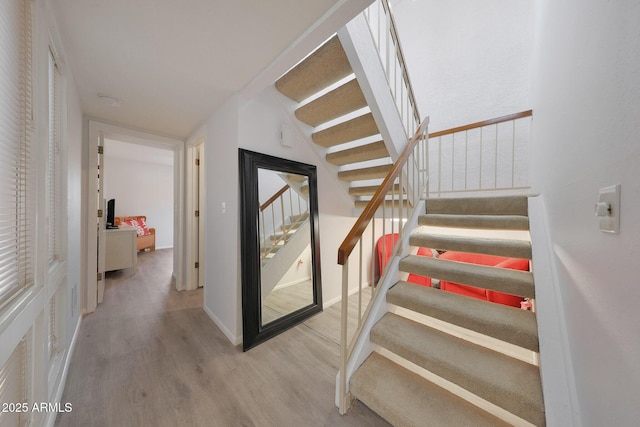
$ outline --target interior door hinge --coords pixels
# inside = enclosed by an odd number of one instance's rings
[[[103,216],[103,210],[101,209],[100,208],[97,212],[97,216],[98,218],[102,218]]]
[[[199,210],[196,210],[195,213],[195,217],[199,217],[200,213]]]
[[[97,281],[102,281],[103,275],[103,273],[97,273]]]
[[[104,147],[102,146],[98,146],[98,154],[103,154],[104,152]]]
[[[199,262],[195,262],[195,267],[196,269],[199,268]]]
[[[200,165],[200,159],[195,159],[195,165],[198,166]]]

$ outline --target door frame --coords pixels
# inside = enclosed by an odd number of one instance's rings
[[[204,153],[206,142],[206,128],[202,127],[186,142],[186,178],[185,182],[186,196],[186,205],[185,228],[186,232],[185,261],[185,275],[184,290],[193,290],[204,286],[205,265],[204,260],[204,235],[206,214],[205,209],[206,204],[205,199],[204,182],[205,172]],[[199,211],[198,218],[194,214],[195,209]],[[196,261],[200,267],[195,268]],[[196,167],[195,159],[199,159]]]
[[[97,250],[97,236],[94,219],[97,213],[95,208],[98,204],[94,171],[97,171],[97,156],[98,144],[101,137],[147,146],[172,150],[174,154],[174,238],[173,271],[172,275],[175,280],[176,289],[181,290],[184,285],[184,233],[183,229],[184,219],[184,171],[185,141],[164,137],[145,132],[105,123],[89,119],[89,135],[88,147],[89,151],[86,202],[85,206],[87,217],[86,240],[88,252],[87,261],[86,294],[85,311],[89,313],[95,311],[97,304],[97,259],[95,255]],[[106,173],[102,169],[101,174]]]

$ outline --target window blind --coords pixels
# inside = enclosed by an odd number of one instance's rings
[[[32,192],[31,137],[32,117],[31,48],[31,12],[29,0],[0,0],[0,7],[0,108],[0,309],[22,289],[32,283],[33,274],[32,257]]]
[[[49,263],[53,262],[59,258],[58,233],[59,235],[58,225],[60,208],[59,201],[59,161],[60,115],[60,82],[61,74],[54,54],[50,49],[49,54],[49,131],[48,164],[48,251]]]
[[[24,338],[20,342],[7,361],[0,369],[0,402],[10,404],[23,404],[27,403],[26,375],[27,363],[27,346]],[[0,427],[16,427],[24,424],[26,413],[17,411],[13,408],[6,408],[15,410],[4,411],[0,411]]]

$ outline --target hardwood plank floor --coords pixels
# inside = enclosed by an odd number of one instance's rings
[[[95,312],[83,319],[62,400],[73,405],[73,412],[58,414],[55,426],[360,426],[388,426],[387,422],[357,401],[346,416],[340,416],[334,404],[335,380],[339,364],[339,349],[335,337],[339,337],[339,303],[298,326],[245,353],[232,345],[202,310],[202,290],[179,292],[171,290],[172,250],[139,253],[137,269],[108,273],[104,302]]]

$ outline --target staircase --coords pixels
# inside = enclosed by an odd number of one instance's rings
[[[297,103],[295,111],[296,118],[312,128],[311,137],[314,144],[325,149],[325,158],[327,162],[338,167],[338,180],[349,183],[349,193],[359,207],[374,194],[380,181],[385,177],[391,168],[392,161],[366,100],[337,35],[326,42],[277,81],[275,86],[278,91]]]
[[[268,264],[304,224],[307,222],[309,215],[308,211],[298,215],[292,215],[287,218],[287,222],[280,226],[280,231],[274,232],[261,246],[261,264],[263,267]]]
[[[399,280],[386,294],[387,311],[371,329],[370,340],[374,350],[352,376],[349,382],[349,392],[395,426],[416,426],[545,425],[545,414],[538,361],[538,340],[535,313],[414,284]],[[531,259],[531,244],[527,241],[501,237],[478,237],[479,230],[500,230],[501,235],[510,234],[502,230],[528,231],[527,197],[523,196],[453,199],[427,199],[426,214],[419,215],[419,226],[409,238],[410,245],[457,251]],[[400,260],[400,271],[531,298],[534,294],[533,273],[409,255]],[[455,236],[445,232],[457,229]],[[441,227],[437,234],[432,227]]]

